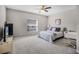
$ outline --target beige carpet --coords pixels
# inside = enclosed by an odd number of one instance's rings
[[[13,52],[11,53],[18,54],[75,54],[76,52],[76,50],[68,47],[60,46],[59,46],[55,44],[50,43],[40,38],[37,37],[39,36],[32,36],[28,37],[16,37],[14,38],[13,47]]]

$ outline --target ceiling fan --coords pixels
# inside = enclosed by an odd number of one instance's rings
[[[50,7],[48,7],[44,5],[42,5],[40,9],[41,10],[45,12],[48,12],[48,8],[49,9],[53,8],[49,6]]]

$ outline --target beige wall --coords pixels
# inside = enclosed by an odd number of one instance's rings
[[[15,36],[22,35],[30,35],[30,32],[25,31],[27,30],[26,27],[26,23],[27,19],[35,19],[39,20],[39,31],[44,30],[45,30],[47,26],[47,21],[48,23],[48,25],[55,26],[59,26],[55,24],[55,19],[61,18],[59,19],[61,19],[61,23],[60,27],[66,27],[70,30],[72,30],[76,31],[76,22],[77,16],[75,16],[79,13],[77,13],[77,9],[75,9],[77,8],[73,9],[59,13],[54,14],[48,17],[48,18],[45,16],[43,16],[39,15],[26,12],[15,10],[11,9],[7,9],[7,21],[10,23],[14,23],[14,34]],[[33,34],[32,32],[31,34]],[[17,29],[17,27],[18,27],[18,28]],[[19,29],[21,30],[18,30]],[[17,31],[18,31],[18,32],[17,33]]]
[[[77,8],[73,9],[59,13],[54,14],[48,17],[48,24],[52,26],[55,26],[66,27],[70,30],[72,30],[76,31],[76,13],[77,13],[76,9]],[[55,23],[55,19],[61,19],[61,25],[56,25]]]
[[[79,54],[79,6],[77,6],[77,21],[76,22],[77,26],[76,31],[77,29],[77,42],[76,40],[77,44],[77,49],[76,49]]]
[[[38,30],[41,31],[46,29],[47,25],[47,18],[48,17],[39,15],[26,12],[17,10],[9,9],[5,10],[7,11],[7,22],[9,23],[13,23],[14,31],[14,36],[20,36],[24,35],[28,36],[26,35],[36,34],[33,32],[28,32],[27,29],[27,20],[29,19],[38,20]]]
[[[3,6],[0,6],[0,27],[3,27],[4,25],[5,20],[6,22],[6,10],[5,6],[1,5]]]

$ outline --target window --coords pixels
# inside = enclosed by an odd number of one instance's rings
[[[38,30],[38,20],[36,20],[28,19],[27,22],[27,31],[32,31],[37,32]]]

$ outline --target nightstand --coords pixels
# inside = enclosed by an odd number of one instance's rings
[[[64,38],[67,38],[76,39],[77,33],[75,32],[64,32]]]

